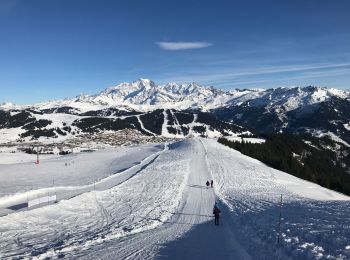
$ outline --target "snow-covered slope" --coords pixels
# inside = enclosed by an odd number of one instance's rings
[[[180,111],[169,109],[151,111],[142,113],[135,111],[126,111],[113,108],[93,111],[77,114],[74,109],[62,106],[61,111],[57,108],[53,110],[20,110],[0,111],[0,139],[0,143],[17,142],[17,143],[28,142],[54,143],[62,142],[87,135],[91,138],[97,135],[116,133],[121,130],[136,131],[142,136],[154,137],[183,138],[194,136],[198,136],[219,137],[224,135],[233,136],[242,133],[248,133],[246,129],[237,125],[220,121],[214,116],[210,114],[195,110]]]
[[[104,189],[84,193],[68,200],[36,209],[14,213],[0,218],[0,258],[25,258],[43,259],[47,258],[88,259],[238,259],[316,259],[320,258],[345,259],[350,256],[349,198],[345,196],[270,168],[257,161],[208,139],[191,139],[171,144],[154,159],[125,181]],[[216,199],[219,203],[222,213],[220,226],[213,226],[212,208]],[[205,187],[205,181],[214,179],[214,189]],[[281,193],[283,197],[282,212],[280,206]],[[277,245],[277,236],[281,239]],[[49,163],[43,167],[50,167]]]

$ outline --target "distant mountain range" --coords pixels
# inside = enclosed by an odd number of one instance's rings
[[[41,137],[65,139],[78,134],[88,132],[115,131],[127,128],[136,129],[145,135],[161,135],[169,137],[184,137],[192,135],[215,136],[245,134],[249,131],[255,133],[276,133],[281,132],[295,134],[308,134],[319,137],[328,136],[336,142],[345,145],[350,144],[350,92],[346,91],[315,86],[271,89],[240,89],[225,91],[211,87],[206,87],[195,83],[187,84],[170,83],[160,86],[148,79],[141,79],[131,83],[124,83],[108,88],[96,95],[83,95],[70,99],[52,101],[26,106],[19,106],[7,103],[0,106],[0,141],[35,140]]]
[[[288,88],[264,89],[239,89],[228,91],[218,89],[211,87],[202,86],[196,83],[184,84],[169,83],[164,85],[157,85],[152,81],[148,79],[140,79],[131,83],[123,83],[108,88],[98,94],[92,95],[81,95],[74,98],[62,100],[46,102],[24,107],[28,108],[43,109],[66,106],[76,108],[81,111],[85,110],[98,109],[102,107],[109,107],[126,108],[141,111],[152,111],[156,109],[176,109],[180,110],[189,109],[196,109],[207,110],[215,108],[233,105],[240,105],[246,102],[255,107],[266,106],[271,110],[275,110],[280,108],[290,111],[302,106],[314,104],[322,102],[332,97],[345,98],[350,98],[350,92],[341,90],[310,86],[303,88],[298,87]],[[17,108],[19,107],[9,103],[0,105],[0,108]]]

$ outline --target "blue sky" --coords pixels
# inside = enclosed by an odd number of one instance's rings
[[[243,1],[173,1],[95,0],[0,0],[0,102],[8,101],[23,104],[75,96],[81,93],[94,94],[109,86],[125,81],[130,82],[139,78],[149,78],[160,84],[168,82],[196,82],[225,89],[244,88],[318,85],[346,89],[350,89],[350,1],[345,0]]]

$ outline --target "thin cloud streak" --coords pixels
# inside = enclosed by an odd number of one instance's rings
[[[246,71],[229,70],[217,71],[206,71],[206,73],[186,73],[181,76],[175,74],[166,76],[160,79],[161,82],[191,82],[195,81],[203,84],[207,84],[219,86],[237,86],[240,84],[244,85],[268,82],[272,82],[296,79],[303,79],[341,75],[345,75],[349,74],[350,64],[348,63],[338,63],[340,64],[304,65],[289,66],[263,67],[259,67]],[[273,75],[277,74],[281,74],[281,75],[276,78],[271,78],[269,77],[264,79],[260,78],[269,74]],[[247,75],[249,77],[253,77],[256,79],[246,79]],[[282,75],[286,73],[289,73],[286,75]],[[296,73],[299,75],[292,75]]]
[[[207,42],[156,42],[156,43],[160,48],[164,50],[175,51],[181,50],[196,49],[206,48],[211,46],[214,44]]]
[[[341,63],[337,64],[333,64],[313,65],[312,64],[308,65],[283,66],[260,66],[253,69],[247,70],[231,70],[213,71],[214,78],[228,77],[237,78],[245,76],[257,76],[269,74],[276,74],[294,72],[304,72],[316,70],[330,70],[341,69],[350,67],[350,63]],[[205,77],[213,77],[207,74],[210,73],[205,73]]]

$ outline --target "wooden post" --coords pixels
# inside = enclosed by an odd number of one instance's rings
[[[280,202],[280,208],[279,219],[278,228],[277,233],[278,231],[277,240],[277,244],[281,243],[280,242],[281,236],[281,227],[282,217],[282,213],[283,197],[281,193]]]

